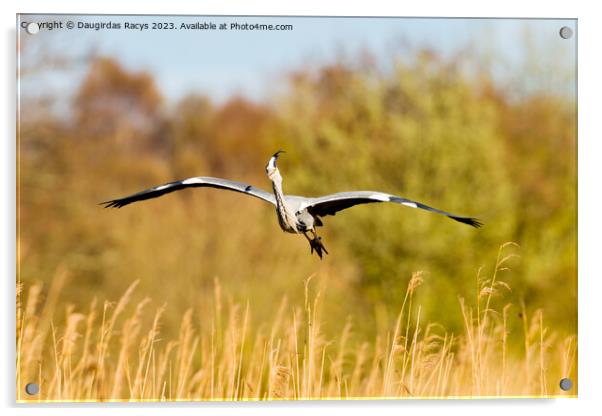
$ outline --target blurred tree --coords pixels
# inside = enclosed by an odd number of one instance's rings
[[[159,134],[162,123],[162,115],[161,110],[162,98],[150,74],[143,72],[135,73],[127,71],[115,60],[108,58],[97,58],[91,65],[90,69],[73,102],[73,110],[75,118],[75,129],[83,133],[85,137],[111,139],[121,146],[123,151],[127,146],[137,150],[144,149],[158,151],[169,147],[168,138],[164,137]]]
[[[501,91],[496,98],[499,117],[498,129],[503,138],[504,157],[515,190],[514,204],[521,209],[516,213],[516,225],[513,231],[513,238],[520,243],[523,259],[524,279],[519,286],[529,304],[548,304],[552,298],[554,307],[547,308],[547,314],[551,319],[577,325],[577,310],[574,306],[577,298],[577,179],[576,113],[575,104],[572,100],[544,93],[533,94],[518,102],[511,103],[504,99]]]
[[[215,111],[209,99],[205,97],[196,95],[190,95],[183,98],[176,106],[170,118],[170,130],[168,134],[173,138],[171,152],[171,168],[175,178],[182,178],[210,170],[208,165],[211,152],[212,140],[211,142],[212,126]]]
[[[374,189],[405,196],[460,214],[477,216],[484,220],[486,227],[477,231],[434,216],[390,206],[360,206],[341,214],[345,219],[327,218],[329,236],[344,241],[336,246],[350,248],[349,258],[358,272],[357,284],[363,296],[358,302],[369,309],[379,304],[396,304],[413,270],[424,270],[437,282],[422,291],[421,301],[428,315],[442,321],[448,321],[448,312],[458,305],[454,293],[473,293],[478,265],[494,256],[498,246],[505,241],[515,241],[524,246],[529,258],[519,270],[527,274],[522,279],[510,281],[512,287],[534,305],[554,307],[541,291],[543,273],[547,292],[561,296],[562,286],[553,284],[560,278],[575,282],[575,213],[574,118],[563,99],[534,95],[522,103],[494,88],[491,79],[471,79],[462,71],[460,63],[426,52],[419,53],[413,63],[395,62],[393,71],[375,72],[340,63],[294,74],[291,78],[292,92],[279,107],[289,142],[286,146],[299,155],[292,159],[296,166],[286,165],[286,192],[315,195],[353,189]],[[549,259],[565,253],[570,270],[561,268]],[[542,229],[546,229],[546,245],[541,241]],[[562,301],[574,304],[575,298],[571,296]],[[554,162],[559,153],[563,155],[561,162]]]
[[[229,172],[238,176],[242,174],[254,176],[262,175],[267,158],[275,150],[266,148],[267,139],[266,132],[269,120],[273,118],[271,110],[263,105],[253,103],[241,97],[234,97],[226,102],[223,106],[216,111],[212,132],[212,138],[215,157],[213,161],[212,170],[221,174]]]
[[[191,95],[181,100],[177,105],[170,119],[170,130],[168,134],[173,138],[172,149],[172,163],[175,176],[198,175],[205,171],[207,175],[237,178],[246,177],[257,178],[263,175],[263,167],[269,155],[275,150],[270,144],[270,129],[275,118],[268,107],[253,103],[240,97],[232,98],[221,106],[215,108],[206,97]]]

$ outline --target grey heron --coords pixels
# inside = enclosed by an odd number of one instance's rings
[[[357,191],[343,192],[317,197],[308,197],[289,195],[284,194],[282,186],[282,177],[276,165],[279,155],[285,151],[279,150],[269,160],[266,166],[266,173],[272,184],[272,193],[263,190],[247,184],[220,178],[210,177],[194,177],[157,186],[122,198],[106,201],[101,203],[107,208],[111,207],[120,208],[131,203],[158,197],[178,190],[193,187],[207,187],[230,190],[252,196],[263,200],[275,206],[278,221],[282,230],[289,233],[303,234],[310,244],[310,255],[314,252],[322,259],[323,253],[328,253],[316,231],[316,227],[324,225],[321,218],[330,215],[334,216],[337,212],[357,205],[370,203],[389,202],[400,204],[408,207],[421,209],[446,216],[456,221],[478,228],[483,224],[475,218],[460,216],[434,208],[419,202],[386,193],[374,191]]]

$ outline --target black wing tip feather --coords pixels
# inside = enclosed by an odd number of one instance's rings
[[[476,228],[481,228],[483,225],[483,223],[477,219],[476,218],[466,217],[449,216],[450,218],[454,220],[462,223],[467,224]]]
[[[105,201],[98,204],[104,206],[104,208],[120,208],[128,204],[130,202],[126,202],[121,200],[111,200],[109,201]]]

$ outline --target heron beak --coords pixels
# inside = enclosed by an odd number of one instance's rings
[[[266,168],[267,169],[275,169],[276,167],[276,162],[281,152],[282,153],[287,153],[283,150],[278,150],[270,159]]]

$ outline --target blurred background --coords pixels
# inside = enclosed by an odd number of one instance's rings
[[[232,302],[250,302],[253,319],[259,322],[272,316],[285,296],[292,303],[303,302],[303,280],[318,275],[326,289],[324,332],[339,333],[346,320],[352,318],[357,339],[366,339],[395,321],[411,273],[423,270],[425,282],[417,295],[425,318],[456,332],[462,325],[457,297],[475,298],[478,277],[492,274],[499,245],[511,240],[520,246],[502,279],[512,289],[498,302],[525,303],[527,310],[543,309],[549,325],[562,333],[575,333],[577,316],[576,205],[576,35],[566,40],[558,35],[562,25],[576,30],[575,20],[345,18],[69,16],[21,15],[19,20],[18,233],[19,279],[26,285],[42,280],[48,287],[59,275],[66,280],[60,299],[84,310],[93,298],[116,300],[135,279],[141,280],[137,292],[158,306],[167,303],[161,332],[175,334],[185,309],[211,304],[215,279]],[[359,206],[326,219],[321,235],[330,254],[321,261],[310,253],[306,240],[280,231],[273,208],[258,200],[218,190],[188,190],[117,210],[103,210],[98,203],[167,182],[192,176],[219,176],[271,189],[263,167],[272,153],[279,148],[287,150],[279,162],[286,193],[312,196],[354,189],[378,190],[410,198],[458,214],[478,217],[486,225],[479,231],[435,215],[386,204]],[[21,29],[21,22],[70,21],[79,22],[148,23],[251,23],[292,25],[292,31],[43,29],[34,36]]]

